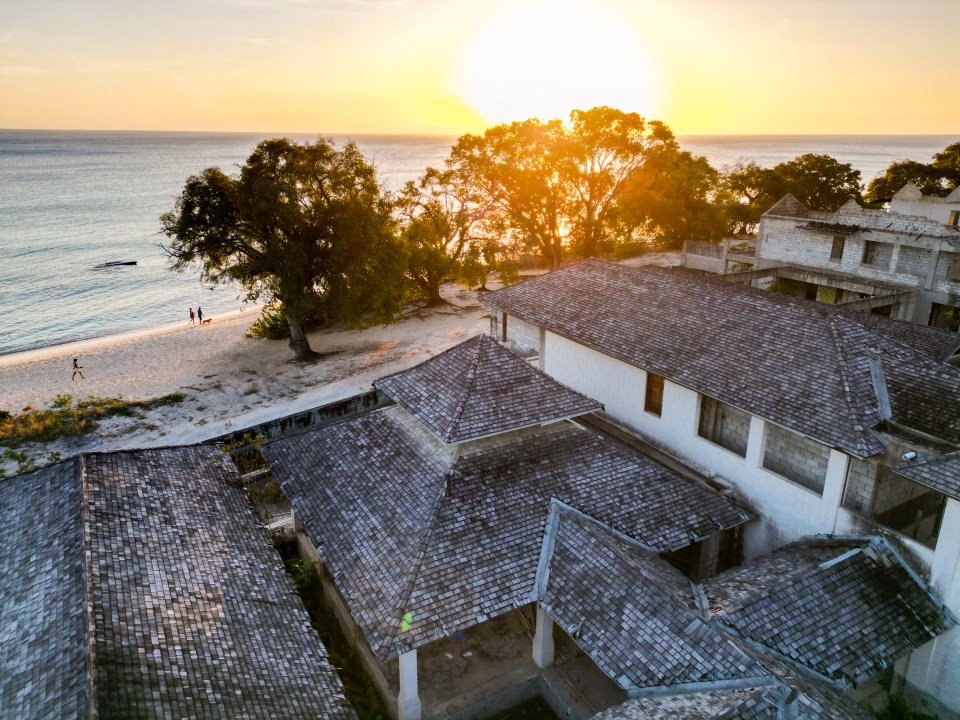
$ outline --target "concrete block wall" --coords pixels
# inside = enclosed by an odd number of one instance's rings
[[[931,250],[926,248],[903,246],[901,248],[896,270],[899,273],[911,275],[921,278],[925,278],[928,273],[931,255]]]
[[[815,492],[822,492],[825,480],[830,453],[829,448],[803,436],[775,425],[768,424],[763,460],[763,467],[791,480]]]
[[[884,242],[877,240],[865,240],[861,263],[864,265],[881,271],[888,272],[891,268],[891,262],[893,255],[894,245],[888,242]]]
[[[851,457],[849,464],[843,506],[849,509],[864,513],[870,510],[879,464],[876,460],[863,460]]]
[[[701,396],[700,419],[698,425],[698,434],[702,437],[744,457],[746,456],[750,427],[750,414],[746,412],[708,396]]]

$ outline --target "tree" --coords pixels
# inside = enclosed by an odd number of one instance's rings
[[[866,198],[868,202],[880,204],[890,202],[895,194],[909,182],[915,184],[924,195],[944,197],[960,185],[960,142],[950,145],[933,156],[933,161],[928,164],[909,160],[893,162],[883,174],[873,179],[867,189]]]
[[[642,170],[645,164],[659,155],[676,152],[678,147],[673,135],[667,126],[658,121],[647,122],[638,113],[629,113],[601,105],[588,110],[574,110],[571,114],[571,127],[568,134],[567,149],[575,162],[566,166],[570,174],[569,180],[573,193],[571,212],[572,234],[583,257],[592,257],[598,254],[605,241],[609,239],[611,214],[617,200],[634,176]]]
[[[644,165],[644,169],[633,176],[616,204],[613,214],[620,226],[620,233],[625,236],[638,231],[647,237],[653,237],[675,245],[681,244],[684,239],[714,242],[721,240],[727,228],[728,221],[725,211],[726,200],[720,189],[719,174],[703,156],[694,156],[689,152],[673,149],[659,153]]]
[[[726,211],[730,233],[751,232],[759,222],[761,215],[791,189],[791,184],[777,172],[768,168],[764,168],[753,162],[736,164],[725,168],[722,177],[722,185],[727,197]]]
[[[725,169],[723,179],[724,186],[730,197],[726,209],[730,224],[730,232],[751,232],[759,222],[760,216],[785,195],[790,192],[803,204],[813,210],[834,211],[850,199],[862,200],[861,173],[848,164],[840,162],[828,155],[808,153],[778,164],[772,168],[764,168],[753,162],[737,164]]]
[[[779,174],[786,182],[797,199],[809,209],[830,212],[837,210],[850,199],[862,202],[863,185],[860,171],[855,169],[849,163],[841,163],[829,155],[808,153],[799,156],[790,161],[780,163],[774,166],[773,171]]]
[[[482,136],[470,134],[462,136],[455,145],[448,160],[448,168],[463,177],[472,178],[482,203],[489,209],[485,219],[492,231],[504,233],[504,243],[517,241],[538,251],[552,270],[559,267],[563,246],[570,229],[567,221],[570,196],[568,183],[570,156],[566,149],[565,131],[559,119],[547,122],[531,119],[487,128]]]
[[[404,259],[388,204],[376,181],[375,170],[352,143],[337,151],[328,139],[301,145],[284,138],[261,141],[241,169],[239,177],[229,177],[216,167],[188,179],[172,210],[161,217],[164,232],[171,241],[167,249],[174,270],[181,271],[199,262],[202,276],[213,281],[237,280],[247,291],[249,299],[279,302],[290,329],[290,345],[298,361],[317,357],[306,338],[305,325],[309,317],[317,315],[354,323],[367,314],[388,318],[399,306]]]
[[[482,281],[486,277],[487,268],[484,262],[485,239],[474,232],[486,213],[483,196],[474,189],[470,176],[464,176],[451,170],[443,172],[430,167],[417,182],[408,182],[396,203],[403,225],[402,237],[406,245],[408,254],[407,275],[426,299],[428,306],[441,305],[440,286],[446,280],[452,278],[469,285]]]

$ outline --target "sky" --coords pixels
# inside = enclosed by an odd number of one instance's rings
[[[956,57],[956,35],[960,22],[960,0],[165,0],[0,0],[0,128],[235,131],[341,134],[459,134],[479,131],[492,124],[531,117],[566,119],[571,109],[606,104],[666,122],[676,134],[951,134],[960,131],[960,64]]]

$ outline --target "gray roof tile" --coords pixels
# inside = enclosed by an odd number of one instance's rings
[[[478,335],[412,368],[377,380],[374,385],[410,412],[444,443],[456,443],[604,409],[601,404],[560,384],[485,335]]]
[[[407,425],[413,419],[396,405],[294,437],[268,443],[262,450],[375,652],[384,659],[504,613],[530,601],[550,500],[555,497],[662,551],[684,548],[694,540],[749,520],[753,516],[718,495],[677,476],[656,463],[573,423],[562,423],[489,442],[460,457],[452,468],[442,462],[442,445]],[[400,629],[405,615],[410,628]]]
[[[886,542],[877,538],[837,545],[835,540],[806,540],[786,546],[759,560],[711,578],[703,585],[712,605],[718,607],[715,618],[739,634],[831,680],[855,685],[867,680],[904,655],[939,635],[955,623],[941,605],[912,575]],[[755,568],[759,592],[744,592],[744,586]],[[833,557],[819,564],[821,543],[831,548]],[[779,584],[774,580],[779,572],[785,575]]]
[[[0,586],[0,656],[2,684],[0,715],[14,717],[86,717],[89,709],[100,718],[194,717],[213,718],[297,717],[346,719],[356,717],[342,695],[342,686],[265,531],[259,525],[233,466],[216,445],[87,455],[0,483],[0,506],[9,522],[0,536],[0,562],[5,569]]]
[[[877,396],[872,383],[867,355],[870,348],[878,347],[895,421],[951,442],[960,442],[960,402],[944,403],[943,398],[960,398],[960,369],[932,358],[928,341],[919,350],[902,342],[910,337],[897,322],[890,326],[829,306],[674,270],[630,267],[592,259],[487,295],[488,304],[598,351],[671,380],[854,455],[865,457],[883,452],[883,442],[870,430],[880,422]]]
[[[956,499],[960,499],[960,452],[946,455],[903,462],[894,469],[897,473],[923,484]]]
[[[754,678],[761,682],[767,672],[718,630],[702,621],[693,604],[690,581],[664,559],[587,517],[554,502],[543,551],[546,562],[537,584],[543,584],[538,601],[608,676],[626,690],[680,686],[692,683],[716,683]]]
[[[88,714],[86,606],[83,579],[83,529],[81,517],[81,489],[76,460],[68,460],[0,482],[0,515],[4,518],[0,534],[0,696],[0,717],[21,718],[86,718]]]

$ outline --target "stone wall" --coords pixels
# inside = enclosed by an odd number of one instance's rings
[[[768,424],[763,459],[763,467],[818,493],[823,491],[830,451],[828,447],[793,432],[772,424]]]
[[[906,246],[902,246],[900,252],[896,268],[897,273],[913,275],[920,278],[925,278],[928,272],[929,268],[931,253],[930,249]]]

